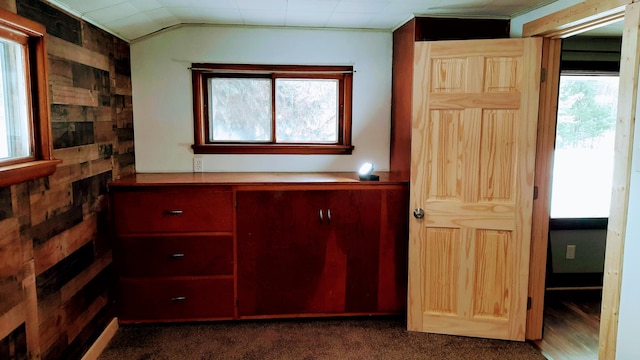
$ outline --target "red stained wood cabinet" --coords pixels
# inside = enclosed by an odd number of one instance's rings
[[[362,183],[345,174],[316,174],[305,180],[298,175],[280,174],[265,180],[260,174],[215,175],[211,174],[140,174],[110,184],[114,237],[114,260],[119,276],[118,315],[121,322],[181,321],[281,317],[362,315],[403,313],[406,307],[406,271],[408,232],[408,185],[385,174],[380,182]]]

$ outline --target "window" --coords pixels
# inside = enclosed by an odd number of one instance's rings
[[[195,142],[193,148],[195,153],[307,154],[351,154],[351,93],[353,68],[349,66],[292,66],[192,64],[194,107]]]
[[[47,59],[44,47],[45,28],[41,25],[9,12],[0,9],[0,188],[21,182],[52,174],[60,161],[53,159],[50,139],[51,135],[47,94],[46,63]]]
[[[555,151],[554,156],[550,218],[608,218],[612,183],[615,129],[617,106],[618,76],[604,75],[581,75],[561,74],[560,81]]]

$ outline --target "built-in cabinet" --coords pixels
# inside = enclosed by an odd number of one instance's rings
[[[151,186],[134,188],[114,187],[111,196],[115,229],[114,258],[118,271],[118,316],[123,321],[168,321],[180,319],[234,318],[234,288],[233,193],[230,187],[203,186],[199,187],[177,186]]]
[[[345,190],[289,190],[241,191],[237,193],[238,293],[240,316],[287,315],[320,313],[325,314],[398,312],[405,308],[405,287],[404,272],[407,242],[401,237],[404,232],[402,217],[406,217],[406,189],[371,189]]]
[[[406,288],[408,188],[406,183],[384,173],[380,182],[359,182],[354,174],[278,175],[274,178],[257,174],[218,175],[214,174],[140,174],[110,183],[114,236],[114,261],[118,275],[118,318],[123,322],[214,320],[272,317],[358,315],[402,313],[406,307]]]

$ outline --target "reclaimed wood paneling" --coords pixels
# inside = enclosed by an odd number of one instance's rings
[[[46,39],[48,56],[50,105],[55,157],[63,161],[51,176],[0,189],[0,359],[79,359],[113,319],[112,297],[113,293],[111,243],[108,237],[106,186],[112,179],[135,172],[129,44],[42,1],[36,0],[0,0],[0,7],[44,24],[48,32]]]
[[[0,341],[0,359],[28,359],[28,354],[26,342],[26,328],[24,323],[16,328],[8,335],[1,340]]]
[[[93,107],[76,105],[60,104],[53,104],[51,107],[52,116],[51,117],[52,122],[66,122],[70,121],[77,122],[85,121],[94,122],[100,121],[104,122],[108,122],[112,121],[111,107]]]
[[[94,51],[106,56],[113,56],[114,40],[113,36],[91,24],[84,22],[82,24],[82,46],[87,49]]]
[[[91,144],[95,142],[94,127],[93,123],[87,122],[52,122],[52,131],[54,148],[63,148]]]
[[[12,200],[10,188],[0,188],[0,221],[8,218],[12,217],[13,213],[12,204]]]
[[[81,20],[71,16],[53,7],[42,1],[36,0],[16,0],[17,9],[17,13],[22,16],[38,22],[46,26],[47,33],[70,42],[81,45]]]
[[[58,57],[82,64],[88,65],[100,69],[109,70],[110,58],[97,52],[88,49],[63,40],[54,36],[49,36],[47,39],[47,48],[49,55]]]

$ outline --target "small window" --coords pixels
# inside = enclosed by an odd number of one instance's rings
[[[193,147],[195,153],[316,154],[350,154],[354,148],[351,144],[351,106],[352,66],[277,66],[192,64],[194,96],[195,143]]]
[[[42,25],[0,9],[0,187],[3,187],[52,174],[60,161],[53,159],[50,139],[51,135],[47,94],[46,63],[47,59],[44,46],[45,29]]]

